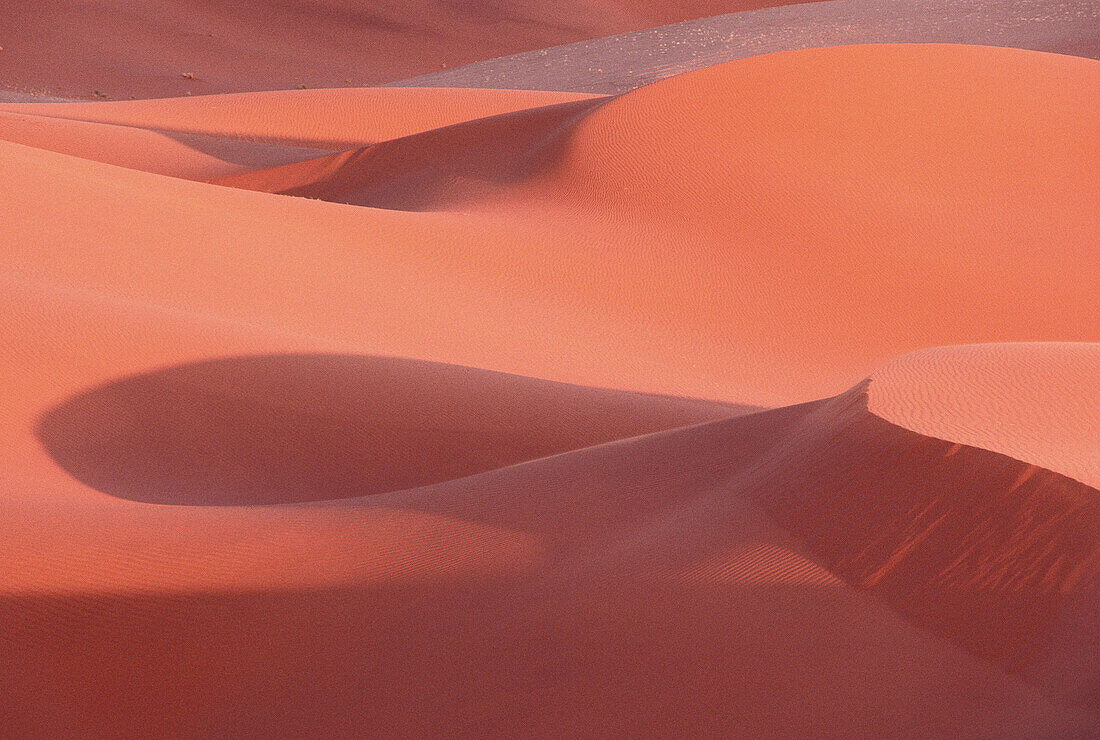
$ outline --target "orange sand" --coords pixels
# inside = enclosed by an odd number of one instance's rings
[[[0,387],[0,716],[15,735],[589,735],[1089,737],[1100,730],[1097,640],[1100,410],[1100,62],[1009,49],[924,45],[839,47],[754,58],[682,75],[613,99],[545,93],[423,90],[319,90],[134,102],[0,105]]]

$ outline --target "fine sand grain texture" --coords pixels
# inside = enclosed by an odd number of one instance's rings
[[[646,335],[665,329],[661,354],[692,357],[694,372],[722,381],[683,386],[688,370],[676,368],[677,384],[637,387],[773,406],[835,393],[889,357],[924,347],[980,341],[1095,340],[1100,334],[1100,262],[1096,258],[1100,135],[1100,62],[1008,49],[933,45],[887,45],[817,49],[760,57],[689,73],[610,100],[581,101],[477,121],[320,159],[218,180],[224,184],[386,209],[477,212],[477,219],[533,235],[507,239],[497,263],[573,293],[580,305],[600,305],[599,322],[647,311]],[[603,377],[562,377],[575,382],[622,385],[638,366],[623,347],[621,367]],[[510,249],[509,244],[542,244],[536,233],[563,235],[571,231],[585,248]],[[545,376],[546,367],[499,368]],[[650,365],[644,372],[651,384],[661,372]]]
[[[106,102],[0,104],[0,732],[17,737],[871,737],[1092,738],[1100,732],[1100,84],[1100,61],[989,45],[893,44],[803,49],[701,68],[618,95],[425,88],[290,90]],[[190,3],[260,50],[293,25],[242,30],[243,4]],[[58,34],[93,16],[133,19],[151,11],[107,2],[58,14]],[[486,3],[500,44],[534,12],[543,6]],[[275,19],[308,12],[335,24],[354,4],[280,3]],[[95,64],[146,52],[121,24]],[[249,89],[266,82],[247,55],[223,89]],[[398,7],[381,4],[372,22],[409,36]],[[637,3],[640,23],[670,20],[668,4]],[[433,2],[425,17],[446,25],[466,5]],[[608,2],[584,11],[617,24]],[[133,85],[152,84],[129,57]],[[184,6],[164,5],[166,25]]]

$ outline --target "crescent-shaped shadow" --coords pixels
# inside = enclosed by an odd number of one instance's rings
[[[140,502],[195,505],[256,505],[339,499],[422,486],[591,445],[741,413],[745,408],[719,403],[588,388],[439,363],[368,356],[293,354],[227,358],[182,365],[117,380],[81,393],[42,415],[36,432],[54,460],[78,480],[103,493]]]

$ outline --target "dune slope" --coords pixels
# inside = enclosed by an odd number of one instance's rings
[[[839,377],[839,364],[865,357],[864,371],[890,355],[922,347],[977,341],[1053,338],[1086,341],[1100,336],[1094,304],[1100,300],[1100,276],[1092,251],[1098,238],[1100,126],[1092,100],[1100,98],[1100,65],[1093,61],[1007,49],[923,45],[838,47],[760,57],[684,75],[590,107],[546,109],[461,124],[374,147],[214,180],[224,184],[388,209],[474,211],[497,217],[516,213],[552,231],[579,225],[589,240],[609,231],[634,250],[656,240],[665,245],[644,264],[614,271],[622,299],[605,292],[600,302],[639,300],[633,285],[651,293],[654,312],[674,312],[683,323],[715,329],[707,340],[753,356],[760,385],[740,398],[768,405],[828,392],[810,388],[834,372],[833,392],[856,376]],[[629,249],[611,248],[591,259],[607,269]],[[816,358],[800,378],[806,353]],[[802,357],[786,354],[797,345]]]
[[[1049,472],[1032,470],[1025,484],[1017,479],[1028,463],[908,431],[869,414],[864,383],[841,397],[606,444],[421,488],[322,504],[267,507],[101,506],[94,574],[75,590],[42,590],[49,560],[59,556],[40,531],[38,558],[8,553],[8,563],[37,579],[3,598],[5,664],[39,680],[11,686],[6,710],[17,728],[64,730],[76,718],[101,731],[151,726],[186,732],[202,726],[246,733],[280,728],[396,734],[448,730],[507,733],[524,727],[743,735],[772,731],[892,734],[904,716],[906,733],[1087,735],[1099,721],[1091,711],[1097,668],[1071,616],[1095,599],[1097,490]],[[268,588],[218,588],[247,561]],[[264,542],[274,534],[302,558],[297,576]],[[157,547],[127,552],[127,532],[157,539]],[[77,425],[69,441],[90,433],[125,454],[132,440],[103,438]],[[240,411],[226,404],[223,416],[207,415],[212,430]],[[159,589],[134,576],[143,567],[158,572]],[[65,559],[68,570],[84,561],[76,542]],[[202,466],[210,451],[179,446]],[[408,685],[435,687],[428,705]],[[196,380],[179,374],[159,376],[187,388]],[[1023,541],[1002,529],[1015,525],[1033,532]],[[278,421],[259,418],[261,434],[279,429]],[[268,635],[261,643],[246,639],[252,629]],[[1042,678],[1053,662],[1058,684]],[[352,424],[341,422],[336,433],[354,434]],[[409,449],[433,457],[432,444]],[[69,714],[43,711],[62,702]],[[146,484],[178,497],[151,477]],[[107,690],[111,712],[99,711]]]
[[[1098,443],[1100,62],[992,47],[870,45],[789,52],[698,70],[617,97],[431,90],[305,91],[109,103],[0,107],[0,677],[1,726],[14,735],[604,736],[1093,737],[1100,731]]]

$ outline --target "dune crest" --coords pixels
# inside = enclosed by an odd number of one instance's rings
[[[917,44],[832,47],[750,58],[673,77],[616,97],[542,92],[416,89],[275,91],[136,101],[0,104],[0,727],[18,737],[123,736],[1095,737],[1100,731],[1100,343],[1100,61],[1013,49]],[[159,3],[156,24],[172,26],[201,59],[231,42],[199,27],[217,16],[245,49],[237,70],[180,72],[176,46],[150,57],[156,32],[131,45],[132,24],[90,39],[101,74],[121,63],[134,90],[162,81],[242,91],[316,65],[404,64],[420,47],[470,52],[689,12],[664,0],[550,6],[525,0],[361,4],[348,0],[260,3],[279,21],[257,30],[240,3]],[[69,38],[87,16],[149,20],[133,0],[58,2],[57,39]],[[1091,19],[1076,0],[1033,33]],[[1034,16],[1036,0],[1011,0],[1013,23]],[[0,68],[36,55],[0,48]],[[351,49],[331,27],[364,31]],[[386,58],[386,43],[398,37],[406,60]],[[300,30],[286,49],[268,43]]]
[[[257,142],[328,149],[348,148],[381,142],[467,121],[530,108],[604,97],[597,95],[569,93],[501,90],[359,88],[355,89],[290,90],[98,103],[73,103],[0,104],[0,110],[16,113]]]
[[[854,587],[875,593],[905,617],[1013,673],[1018,673],[1067,701],[1088,704],[1100,696],[1100,662],[1085,657],[1096,634],[1092,616],[1100,591],[1100,490],[1046,469],[1002,454],[909,431],[879,418],[869,407],[868,382],[836,398],[808,405],[805,415],[768,452],[734,476],[734,490],[757,501],[823,565]],[[907,398],[927,388],[918,375],[897,383],[894,392]],[[1048,411],[1073,427],[1072,403]],[[950,416],[953,406],[939,407],[933,397],[925,407]]]
[[[868,394],[868,409],[890,422],[928,436],[998,452],[1065,475],[1100,490],[1100,346],[1094,344],[1038,343],[934,348],[906,356],[884,366],[871,376]]]
[[[1095,699],[1097,667],[1088,651],[1097,564],[1097,491],[1046,470],[1017,475],[1033,466],[992,452],[926,437],[884,421],[867,410],[866,383],[838,397],[620,440],[415,488],[331,502],[278,506],[128,507],[103,520],[90,580],[117,584],[101,591],[24,591],[0,598],[0,613],[10,627],[4,658],[51,683],[35,685],[39,696],[67,696],[100,729],[118,728],[121,716],[89,710],[102,689],[96,662],[74,664],[72,655],[104,655],[120,680],[108,688],[129,722],[159,722],[178,729],[226,721],[211,693],[229,677],[244,690],[234,726],[244,731],[284,726],[290,715],[261,713],[269,693],[257,690],[260,672],[304,726],[384,733],[391,718],[412,713],[425,733],[446,727],[503,733],[537,720],[555,725],[597,721],[608,732],[629,732],[643,706],[662,710],[643,726],[668,732],[735,726],[749,734],[771,727],[863,734],[903,716],[922,718],[906,727],[921,734],[1046,731],[1085,736],[1100,720],[1089,708]],[[230,649],[195,653],[198,644],[233,644],[224,622],[267,626],[268,641],[229,663]],[[553,672],[545,665],[522,682],[507,681],[534,655],[554,655],[566,633],[594,628],[602,639],[570,648]],[[149,700],[150,685],[164,686],[156,669],[161,646],[197,660],[169,691]],[[277,591],[211,590],[245,565],[284,587]],[[438,687],[428,708],[408,692],[386,690],[399,675]],[[471,669],[499,709],[470,719]],[[330,701],[318,706],[285,666],[309,664],[313,687],[324,687]],[[305,564],[329,563],[325,570],[296,570],[266,539],[276,531]],[[137,559],[125,549],[137,524],[159,542]],[[135,583],[146,567],[166,586],[144,595],[116,585]],[[577,692],[602,698],[601,711],[594,714],[561,697]],[[16,726],[44,727],[22,703],[11,705]],[[23,555],[11,561],[50,583],[42,561]],[[376,697],[370,713],[349,712],[366,690]],[[363,392],[351,381],[332,388],[346,398]],[[69,544],[68,564],[83,562],[78,538]],[[841,695],[858,698],[856,709],[832,710]],[[212,451],[196,448],[191,465],[201,467]],[[714,655],[739,671],[712,671]],[[455,654],[479,656],[473,663],[440,658]],[[815,654],[815,671],[800,671],[808,654]],[[180,539],[179,526],[207,535]],[[874,660],[885,649],[899,661]],[[255,393],[269,390],[261,373]],[[147,696],[139,706],[125,696]]]

